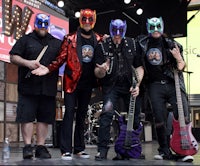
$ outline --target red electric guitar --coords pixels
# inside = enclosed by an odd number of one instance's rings
[[[173,131],[172,136],[170,142],[171,149],[176,153],[180,155],[193,155],[197,153],[199,148],[196,140],[191,131],[191,121],[189,124],[185,124],[185,120],[184,115],[182,101],[181,93],[179,81],[178,71],[176,70],[174,70],[175,85],[176,89],[176,93],[178,109],[178,117],[179,115],[178,122],[174,117],[173,120]]]

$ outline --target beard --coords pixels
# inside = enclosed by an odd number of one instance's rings
[[[45,37],[47,35],[48,31],[45,29],[39,29],[36,31],[39,37]]]
[[[84,30],[86,29],[81,28],[81,33],[83,33],[85,35],[91,35],[92,33],[92,29],[91,29],[88,31]]]
[[[120,37],[114,37],[113,39],[113,43],[117,45],[121,44],[122,38]]]

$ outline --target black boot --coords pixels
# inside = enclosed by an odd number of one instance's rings
[[[112,160],[125,160],[125,158],[118,153],[116,155]]]
[[[99,151],[95,157],[95,160],[100,161],[108,159],[107,158],[108,149],[103,149],[99,150]]]

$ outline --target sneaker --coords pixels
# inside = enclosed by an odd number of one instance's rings
[[[171,154],[167,155],[163,153],[159,153],[159,154],[154,156],[154,159],[157,160],[174,160],[175,159],[173,155]]]
[[[124,160],[126,158],[122,157],[118,152],[116,155],[112,160]],[[100,155],[99,153],[98,155]]]
[[[140,156],[138,159],[145,159],[145,156],[142,152]]]
[[[80,152],[75,154],[76,156],[82,158],[86,159],[90,158],[90,155],[86,153],[83,151]]]
[[[102,155],[99,151],[95,157],[95,160],[98,161],[106,160],[107,158],[107,153],[106,155]]]
[[[164,154],[157,154],[159,155],[155,155],[154,158],[156,160],[163,160],[164,158],[163,159]]]
[[[61,159],[64,160],[72,160],[72,156],[71,153],[67,152],[63,154],[62,153]]]
[[[41,145],[37,145],[36,148],[35,156],[36,158],[45,159],[51,158],[51,156],[49,152],[45,146]]]
[[[23,148],[23,159],[32,159],[33,157],[33,149],[31,145],[32,144],[28,144],[24,146],[26,147]]]
[[[184,156],[181,160],[181,161],[186,162],[193,162],[194,159],[193,156],[187,155],[189,156]]]

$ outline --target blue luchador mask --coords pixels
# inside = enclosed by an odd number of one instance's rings
[[[40,13],[36,15],[35,22],[34,24],[35,28],[39,29],[43,28],[47,30],[50,24],[50,16],[49,16],[45,14]]]
[[[116,20],[111,20],[110,24],[110,28],[109,29],[111,37],[118,35],[122,37],[122,39],[125,35],[127,27],[126,21],[123,21],[119,19],[114,19]]]

